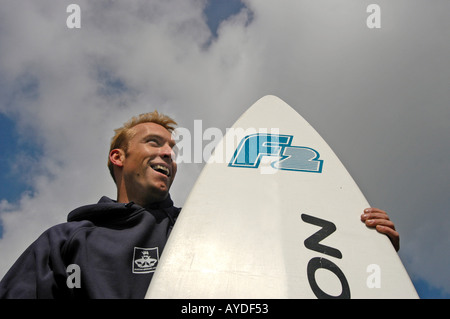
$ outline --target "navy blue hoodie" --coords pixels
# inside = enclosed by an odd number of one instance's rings
[[[97,204],[83,206],[72,211],[68,216],[68,222],[54,226],[43,233],[20,257],[0,282],[0,298],[143,298],[146,292],[168,237],[180,210],[174,207],[169,195],[167,199],[148,208],[143,208],[133,203],[119,203],[103,196]],[[75,265],[80,268],[73,268],[68,265]]]

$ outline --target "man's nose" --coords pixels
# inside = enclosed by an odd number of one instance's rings
[[[171,161],[174,160],[176,155],[173,149],[170,145],[166,144],[164,146],[160,148],[160,156],[163,158],[169,158]]]

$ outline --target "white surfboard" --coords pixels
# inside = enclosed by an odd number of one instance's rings
[[[365,226],[360,220],[363,210],[370,206],[354,181],[332,150],[316,131],[291,107],[275,96],[264,96],[246,111],[227,133],[204,168],[185,204],[165,248],[145,298],[418,298],[417,293],[402,263],[387,236]]]

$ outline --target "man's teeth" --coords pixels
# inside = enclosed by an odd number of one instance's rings
[[[167,167],[160,165],[156,164],[158,165],[153,165],[151,166],[154,170],[164,174],[167,176],[171,175],[170,174],[169,169]]]

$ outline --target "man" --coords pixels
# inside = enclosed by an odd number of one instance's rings
[[[175,143],[171,135],[176,123],[170,118],[155,111],[135,117],[116,130],[111,143],[108,166],[117,188],[117,201],[102,197],[97,204],[80,207],[68,214],[68,222],[52,227],[41,235],[21,256],[5,276],[0,283],[0,298],[143,298],[146,292],[166,242],[180,210],[174,206],[169,194],[177,169],[173,150]],[[394,246],[398,250],[399,236],[385,211],[374,208],[368,208],[360,218],[368,225],[389,236]]]

